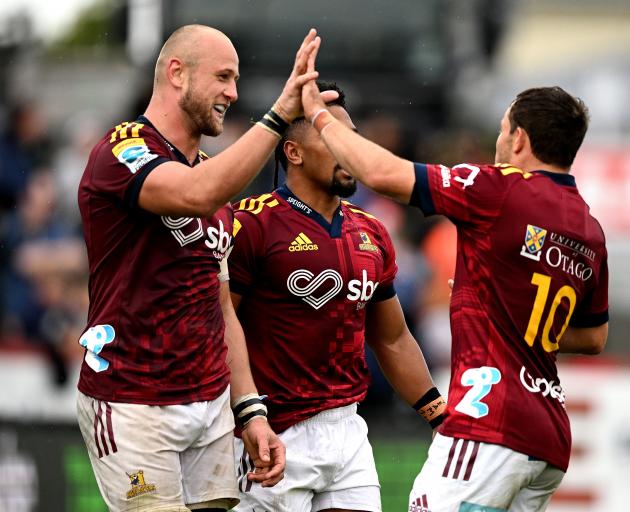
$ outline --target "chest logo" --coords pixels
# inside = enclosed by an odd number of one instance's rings
[[[335,269],[325,269],[316,276],[310,271],[306,269],[299,269],[288,275],[287,286],[290,292],[303,300],[315,309],[319,309],[340,292],[344,285],[342,277]],[[355,302],[362,307],[371,299],[379,283],[369,280],[367,270],[362,270],[362,279],[353,279],[348,282],[348,292],[346,296],[346,300]]]
[[[343,288],[343,281],[340,275],[337,271],[330,269],[326,269],[316,276],[308,270],[304,269],[300,269],[295,271],[288,277],[287,282],[288,289],[295,295],[301,298],[315,309],[319,309],[337,294]],[[315,294],[321,286],[325,291],[319,296]]]
[[[520,254],[528,258],[536,261],[540,261],[540,257],[547,233],[547,230],[533,225],[528,224],[527,227],[525,237],[525,243],[522,247]]]
[[[362,251],[367,251],[378,252],[378,247],[373,244],[372,243],[367,233],[363,232],[359,232],[359,235],[362,243],[359,244],[359,249]]]
[[[309,238],[309,237],[302,232],[296,236],[289,246],[289,252],[314,251],[318,251],[318,245],[313,243]]]

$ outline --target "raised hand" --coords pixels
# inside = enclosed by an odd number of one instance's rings
[[[296,55],[293,69],[280,96],[274,105],[274,109],[285,121],[290,122],[302,115],[302,102],[301,98],[302,88],[306,83],[314,83],[319,74],[315,69],[315,60],[321,41],[315,29],[311,29],[304,39]]]

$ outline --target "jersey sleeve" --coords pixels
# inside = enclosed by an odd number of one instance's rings
[[[135,208],[142,185],[148,174],[160,164],[171,160],[166,146],[156,133],[139,123],[124,123],[116,127],[109,138],[100,148],[96,162],[92,169],[91,178],[93,186],[102,193],[114,195],[129,208]]]
[[[230,290],[238,294],[244,295],[254,282],[258,265],[258,261],[264,249],[264,233],[259,218],[245,211],[235,211],[233,234],[234,238],[234,243],[229,261],[230,283]]]
[[[391,239],[387,231],[383,225],[379,224],[383,257],[383,275],[373,296],[372,301],[376,302],[390,299],[396,295],[394,284],[398,269],[396,261],[395,249]]]
[[[608,276],[607,257],[605,253],[603,262],[601,266],[598,278],[595,285],[590,292],[579,305],[571,318],[570,325],[579,328],[596,327],[604,324],[609,321],[608,306]]]
[[[447,167],[443,165],[414,163],[414,168],[416,179],[410,201],[411,205],[419,207],[425,215],[442,214],[457,222],[481,223],[494,221],[499,212],[510,185],[517,175],[519,180],[525,177],[525,173],[514,167],[465,164],[460,164],[453,167]]]

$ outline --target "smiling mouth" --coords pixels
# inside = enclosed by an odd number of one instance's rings
[[[220,118],[224,118],[227,111],[228,107],[224,105],[213,105],[212,110],[216,113],[217,113]]]

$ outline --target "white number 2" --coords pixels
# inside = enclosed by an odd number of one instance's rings
[[[456,176],[452,179],[463,184],[463,188],[473,185],[476,177],[480,171],[480,168],[476,166],[468,164],[460,164],[453,167],[452,169],[456,169],[463,168],[467,169],[471,171],[469,175],[465,179],[459,176]]]
[[[483,399],[490,391],[492,386],[501,380],[501,373],[497,368],[485,366],[477,368],[470,368],[465,371],[461,378],[461,384],[465,386],[473,386],[464,396],[460,402],[456,405],[455,410],[475,418],[480,418],[489,414],[489,406],[479,400]]]

